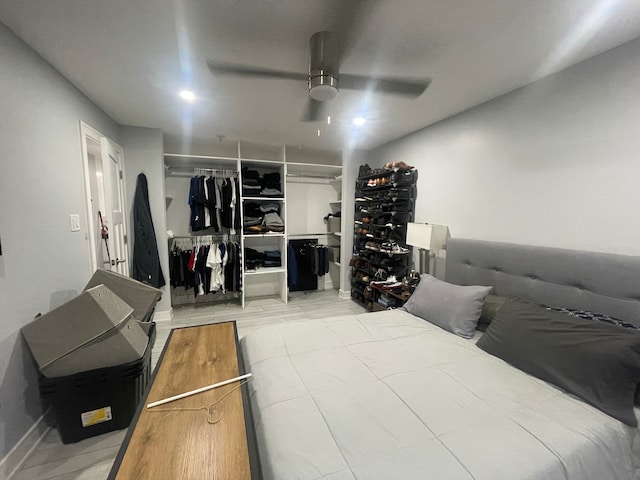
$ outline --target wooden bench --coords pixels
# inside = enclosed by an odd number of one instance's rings
[[[113,480],[178,479],[198,480],[260,479],[261,475],[246,384],[239,388],[237,382],[190,396],[150,409],[145,408],[149,403],[245,374],[239,348],[235,321],[215,324],[173,329],[159,360],[146,397],[140,405],[108,477]]]

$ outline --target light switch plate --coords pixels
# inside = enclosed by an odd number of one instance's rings
[[[77,214],[71,214],[70,217],[70,223],[71,231],[73,232],[80,231],[80,222],[79,215]]]

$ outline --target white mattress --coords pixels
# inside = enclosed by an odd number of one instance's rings
[[[518,370],[477,348],[473,341],[462,339],[403,311],[395,310],[271,326],[246,334],[241,343],[247,370],[255,375],[249,385],[261,463],[265,480],[301,479],[348,480],[356,479],[597,480],[640,479],[638,430],[625,425],[551,385]]]

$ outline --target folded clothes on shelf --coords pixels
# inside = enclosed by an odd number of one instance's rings
[[[284,232],[284,222],[278,214],[274,212],[271,212],[264,215],[263,224],[269,231],[280,232]]]
[[[278,202],[272,201],[265,201],[259,205],[259,210],[264,213],[268,213],[272,212],[279,213],[280,209],[280,205]]]
[[[254,270],[259,267],[263,265],[263,260],[264,256],[263,253],[251,248],[246,247],[244,252],[245,266],[245,270]]]
[[[243,220],[243,226],[245,227],[257,225],[261,225],[263,221],[263,217],[262,216],[256,217],[245,216]]]
[[[282,197],[282,193],[280,189],[270,188],[263,188],[260,193],[261,196],[266,197]]]
[[[282,265],[281,258],[281,252],[277,250],[267,251],[263,252],[263,263],[264,267],[279,267]]]

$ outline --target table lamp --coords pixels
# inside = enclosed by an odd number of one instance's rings
[[[444,249],[449,235],[448,227],[443,225],[437,225],[425,223],[408,223],[407,227],[406,244],[413,246],[418,248],[420,253],[419,262],[419,269],[421,273],[430,273],[430,263],[429,259],[431,250],[437,250]]]

